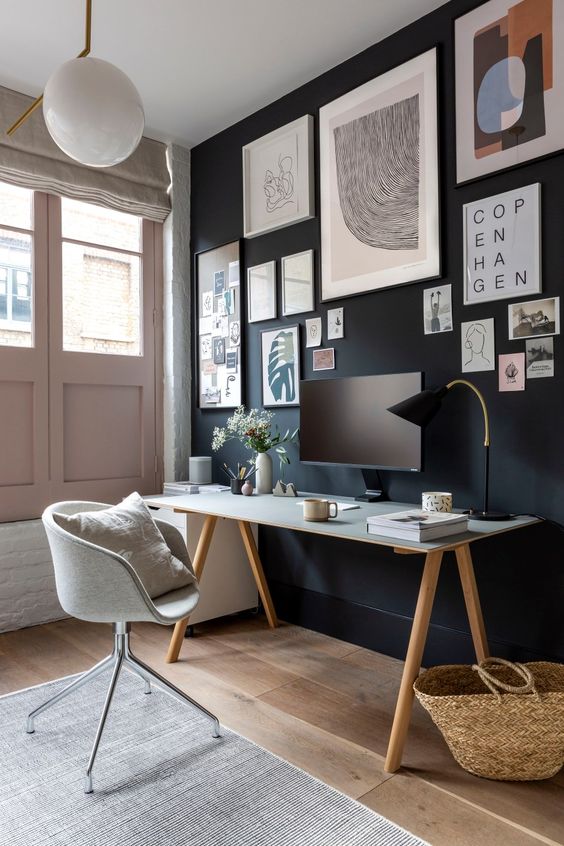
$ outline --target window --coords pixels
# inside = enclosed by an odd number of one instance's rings
[[[133,490],[150,494],[161,487],[161,421],[160,359],[155,337],[160,335],[158,323],[162,258],[162,226],[131,215],[72,200],[0,184],[0,426],[0,522],[38,517],[47,504],[58,500],[75,499],[115,502]]]
[[[141,355],[141,306],[140,295],[141,237],[140,218],[73,200],[62,199],[63,275],[63,346],[65,350],[124,355]]]
[[[0,183],[0,345],[33,347],[32,306],[33,214],[33,191]]]

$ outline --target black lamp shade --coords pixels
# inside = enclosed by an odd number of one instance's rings
[[[428,424],[438,411],[441,405],[443,397],[447,394],[447,387],[433,389],[426,389],[388,408],[388,411],[410,422],[423,428]]]

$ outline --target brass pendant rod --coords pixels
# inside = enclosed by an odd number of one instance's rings
[[[484,447],[490,447],[490,434],[489,417],[484,397],[475,385],[468,381],[463,379],[456,379],[447,384],[446,386],[449,390],[453,387],[460,384],[469,387],[477,396],[481,404],[484,418]]]
[[[89,55],[91,48],[91,33],[92,11],[92,0],[86,0],[86,13],[85,36],[85,45],[82,51],[78,54],[76,58],[81,58]],[[42,103],[43,99],[43,94],[41,94],[16,121],[7,131],[7,135],[11,136],[28,118]]]

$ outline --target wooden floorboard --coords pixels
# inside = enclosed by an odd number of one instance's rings
[[[435,846],[529,846],[540,843],[564,845],[564,780],[562,775],[542,783],[501,783],[475,778],[458,767],[427,713],[416,704],[405,756],[405,767],[393,777],[382,770],[402,666],[402,662],[287,623],[269,630],[263,618],[229,618],[196,627],[197,637],[184,640],[179,663],[164,663],[171,629],[146,623],[133,626],[132,648],[141,658],[216,713],[227,726],[393,820]],[[85,670],[112,649],[111,627],[72,620],[63,621],[0,635],[0,694]]]

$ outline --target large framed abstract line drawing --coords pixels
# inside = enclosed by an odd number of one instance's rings
[[[199,253],[195,255],[196,302],[195,307],[197,348],[199,409],[221,409],[238,407],[243,401],[242,384],[244,360],[242,354],[242,340],[241,333],[243,309],[241,299],[244,286],[240,284],[241,274],[241,241],[236,241]]]
[[[266,232],[288,226],[314,216],[313,119],[312,115],[306,115],[262,137],[243,147],[244,237],[251,238]]]
[[[330,300],[440,276],[438,155],[437,146],[437,87],[436,50],[433,49],[364,84],[320,109],[321,281],[321,300]]]
[[[462,183],[564,149],[564,68],[561,57],[564,46],[564,0],[490,0],[455,21],[457,182]]]
[[[300,363],[300,348],[299,325],[282,325],[274,329],[261,332],[262,399],[264,407],[291,406],[299,405]]]

